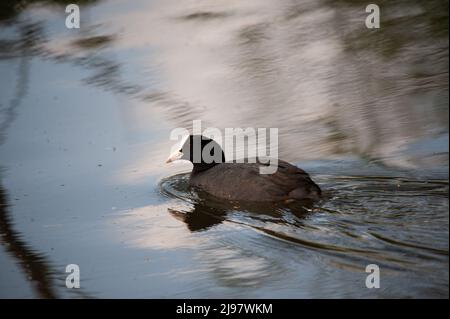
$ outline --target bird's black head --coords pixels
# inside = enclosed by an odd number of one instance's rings
[[[210,138],[200,135],[191,135],[183,140],[181,147],[176,149],[174,153],[168,158],[167,163],[177,160],[187,160],[193,163],[195,172],[206,170],[218,164],[225,162],[225,156],[223,151],[219,144]]]

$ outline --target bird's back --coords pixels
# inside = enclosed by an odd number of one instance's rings
[[[321,192],[320,188],[312,181],[307,173],[301,169],[284,161],[279,160],[277,171],[272,174],[260,174],[260,166],[265,164],[257,163],[225,163],[219,164],[205,171],[199,172],[192,172],[190,180],[190,185],[201,189],[217,197],[224,198],[229,200],[264,201],[279,201],[293,199],[299,200],[306,199],[311,199],[316,200],[320,198]]]

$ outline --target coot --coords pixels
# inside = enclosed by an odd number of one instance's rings
[[[278,160],[278,166],[276,172],[272,174],[260,174],[260,165],[267,165],[256,160],[256,163],[246,163],[226,162],[222,148],[213,140],[200,135],[192,135],[186,137],[182,146],[168,158],[167,163],[177,160],[188,160],[194,164],[190,177],[189,184],[217,197],[235,201],[275,202],[282,201],[305,200],[318,200],[321,196],[321,190],[318,185],[314,183],[306,172],[301,169],[282,160]],[[210,155],[205,160],[205,154]]]

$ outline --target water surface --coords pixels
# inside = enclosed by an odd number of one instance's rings
[[[66,30],[63,1],[24,1],[21,7],[7,3],[0,8],[0,208],[0,297],[86,298],[90,297],[201,298],[298,298],[403,298],[448,297],[448,3],[444,1],[381,1],[382,15],[381,30],[368,30],[365,26],[365,4],[361,1],[183,1],[81,1],[81,30]],[[173,142],[168,137],[173,127],[191,127],[192,121],[200,119],[205,127],[279,127],[279,157],[305,168],[328,195],[315,205],[259,205],[222,202],[188,188],[189,164],[164,165]],[[81,289],[71,291],[65,287],[65,266],[74,263],[81,267]],[[381,270],[381,289],[366,289],[366,265],[377,264]]]

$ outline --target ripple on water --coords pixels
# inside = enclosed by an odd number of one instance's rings
[[[250,230],[254,233],[286,243],[291,246],[333,256],[333,264],[349,267],[353,263],[376,261],[381,265],[393,271],[414,271],[433,272],[437,269],[448,276],[448,271],[441,268],[441,264],[448,264],[448,181],[440,180],[409,180],[404,178],[359,176],[336,176],[320,175],[315,177],[325,190],[325,199],[311,206],[299,204],[284,205],[231,202],[220,200],[190,188],[188,184],[189,174],[180,174],[162,180],[160,186],[162,195],[177,200],[177,210],[168,210],[174,217],[184,222],[192,232],[211,231],[214,227],[227,224]],[[238,237],[241,241],[247,239],[243,236]],[[268,245],[268,241],[260,241],[264,245]]]

